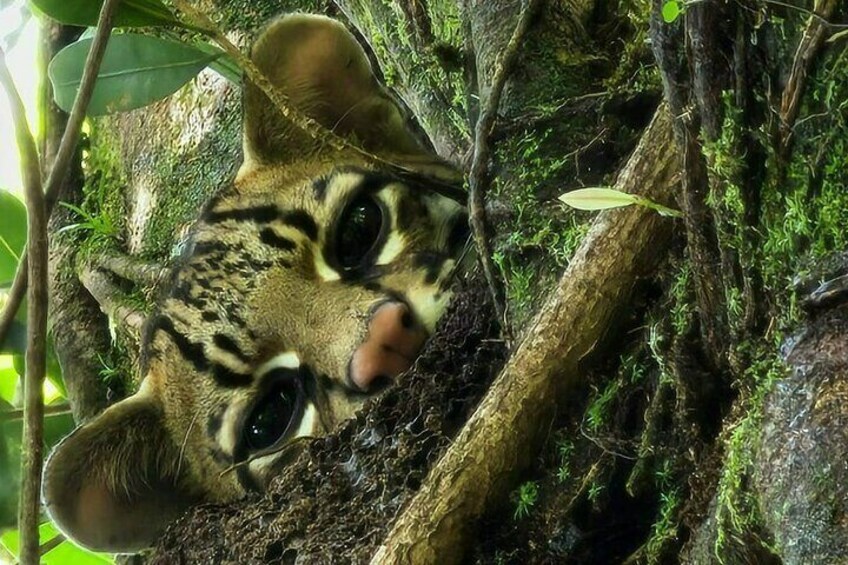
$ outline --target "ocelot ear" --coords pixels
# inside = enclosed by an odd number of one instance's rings
[[[252,57],[257,66],[286,97],[290,106],[307,115],[328,129],[373,153],[386,153],[415,156],[426,154],[407,127],[403,113],[393,99],[377,81],[364,51],[350,32],[339,22],[321,16],[294,14],[275,21],[265,30],[253,46]],[[316,151],[316,143],[284,117],[258,87],[246,81],[244,96],[244,136],[245,170],[257,165],[286,163]]]
[[[161,405],[151,395],[141,392],[110,407],[90,422],[78,428],[55,448],[46,463],[42,496],[47,512],[61,530],[78,544],[93,550],[117,553],[133,552],[151,546],[170,522],[198,499],[190,495],[179,462],[179,449],[169,437],[163,423]]]

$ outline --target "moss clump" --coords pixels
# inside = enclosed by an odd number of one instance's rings
[[[769,348],[762,351],[743,377],[750,389],[738,403],[742,415],[735,424],[730,425],[726,432],[724,465],[718,483],[715,517],[717,524],[717,534],[714,547],[714,554],[720,563],[730,562],[726,553],[737,540],[745,539],[748,544],[756,542],[769,551],[775,551],[768,541],[755,535],[762,530],[762,518],[756,496],[750,489],[748,480],[753,469],[754,458],[759,442],[766,397],[777,381],[785,375],[785,366],[780,358]]]

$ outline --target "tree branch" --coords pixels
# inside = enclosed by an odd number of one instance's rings
[[[615,327],[614,321],[627,307],[635,282],[652,271],[664,255],[671,230],[670,222],[639,206],[600,214],[550,298],[537,315],[526,336],[462,432],[432,470],[373,558],[372,564],[458,562],[480,516],[503,501],[520,472],[534,458],[560,402],[582,385],[586,360]],[[630,160],[620,174],[615,188],[642,195],[659,202],[669,202],[678,177],[679,156],[672,138],[671,119],[666,109],[659,110]]]
[[[95,268],[85,267],[80,274],[80,281],[101,307],[102,311],[111,319],[122,323],[128,327],[136,336],[140,335],[146,317],[140,310],[130,307],[123,303],[117,298],[121,293],[105,273]]]
[[[139,285],[155,286],[170,274],[170,270],[159,263],[140,260],[132,256],[119,254],[103,254],[93,258],[93,267],[107,270],[122,278]]]
[[[518,21],[508,44],[496,68],[485,106],[477,121],[475,129],[475,139],[472,162],[469,175],[469,201],[470,221],[479,259],[492,296],[495,309],[505,337],[510,340],[510,329],[505,309],[502,285],[491,258],[492,252],[487,235],[485,212],[485,193],[491,181],[489,173],[490,147],[490,139],[505,84],[517,57],[520,46],[532,19],[540,5],[540,0],[527,0],[526,4],[519,15]]]
[[[26,369],[24,381],[24,419],[22,443],[21,475],[22,479],[18,511],[18,524],[20,535],[20,561],[25,565],[36,564],[40,561],[38,528],[41,478],[41,465],[43,457],[43,384],[46,368],[47,299],[47,219],[41,181],[39,160],[35,142],[30,132],[23,103],[13,81],[5,59],[5,54],[0,47],[0,81],[8,97],[20,156],[27,212],[27,251],[32,260],[28,262],[28,278],[30,282],[28,295]]]
[[[816,0],[814,8],[803,35],[798,45],[788,79],[781,98],[780,117],[780,130],[778,150],[782,160],[786,160],[791,149],[793,128],[800,109],[800,104],[805,87],[808,74],[829,30],[826,20],[833,14],[837,4],[837,0]]]

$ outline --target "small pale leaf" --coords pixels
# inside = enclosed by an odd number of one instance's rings
[[[558,199],[567,205],[580,210],[594,211],[627,206],[634,204],[638,201],[633,195],[612,189],[606,188],[586,188],[570,191],[560,196]]]

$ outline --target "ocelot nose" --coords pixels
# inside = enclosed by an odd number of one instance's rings
[[[416,323],[407,305],[399,302],[386,302],[378,307],[373,313],[368,326],[368,334],[364,342],[355,351],[349,366],[349,379],[354,386],[365,392],[373,391],[391,381],[412,365],[427,337],[427,331]]]

